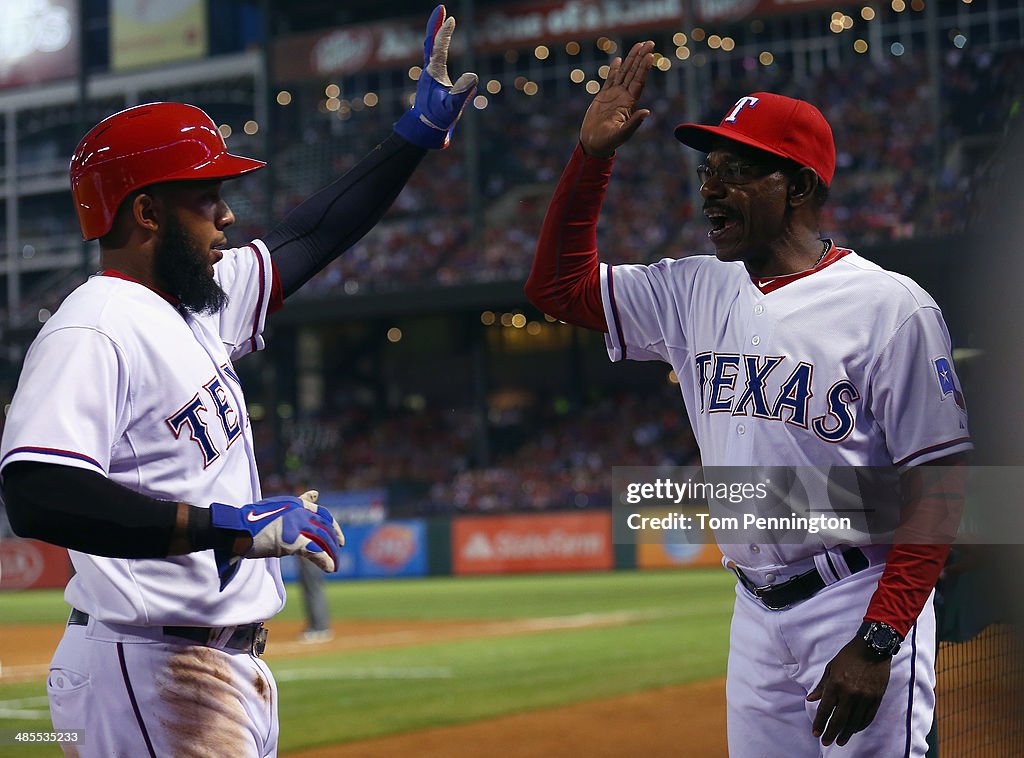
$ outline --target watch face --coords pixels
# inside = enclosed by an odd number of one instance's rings
[[[871,627],[866,636],[866,640],[872,648],[881,653],[890,654],[894,654],[899,648],[901,640],[895,631],[883,625],[877,624]]]

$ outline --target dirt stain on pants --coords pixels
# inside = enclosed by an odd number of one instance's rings
[[[160,697],[165,709],[161,723],[173,748],[173,755],[183,758],[215,758],[259,754],[252,731],[247,726],[250,720],[244,707],[244,695],[235,684],[229,654],[214,648],[199,646],[189,646],[171,655],[160,673],[158,682]]]

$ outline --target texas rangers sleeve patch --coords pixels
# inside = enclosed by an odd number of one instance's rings
[[[965,400],[960,390],[956,386],[956,382],[955,375],[950,364],[950,360],[946,357],[941,357],[934,360],[934,365],[941,392],[943,397],[950,395],[953,397],[955,403],[961,410],[966,411]]]

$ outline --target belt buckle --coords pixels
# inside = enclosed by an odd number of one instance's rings
[[[268,634],[267,628],[261,625],[259,625],[258,629],[254,632],[250,651],[253,656],[260,657],[265,651]]]
[[[779,604],[771,604],[765,597],[782,585],[764,585],[762,586],[753,586],[751,589],[752,594],[761,602],[761,604],[770,610],[777,611],[787,609],[791,604],[777,605]]]
[[[772,604],[766,597],[767,591],[755,594],[760,602],[768,609],[774,611],[779,611],[784,610],[790,607],[792,603],[777,604],[779,603]],[[768,588],[762,587],[759,590],[775,589],[773,588]]]

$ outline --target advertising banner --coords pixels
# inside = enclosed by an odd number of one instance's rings
[[[388,498],[386,489],[368,489],[366,490],[320,490],[318,504],[327,508],[341,525],[373,524],[384,522],[388,512]]]
[[[19,2],[0,2],[0,89],[37,84],[49,81],[74,77],[78,69],[79,47],[79,0],[39,0]]]
[[[207,8],[206,0],[178,0],[171,2],[164,0],[111,0],[110,50],[112,70],[122,70],[164,64],[170,62],[203,58],[208,50]]]
[[[478,10],[473,36],[476,50],[490,52],[573,39],[595,38],[601,35],[653,29],[662,26],[678,26],[682,19],[682,0],[629,0],[625,2],[603,2],[599,0],[570,0],[566,2],[537,2],[505,5]],[[277,42],[274,54],[276,80],[287,81],[422,63],[423,47],[423,18],[415,18],[348,26],[326,31],[293,35]],[[453,55],[459,55],[466,36],[456,34],[453,43]]]
[[[611,569],[613,565],[610,515],[606,512],[596,513],[554,513],[550,514],[467,517],[457,517],[452,525],[453,574],[484,574]]]
[[[34,540],[14,538],[0,540],[0,589],[7,590],[50,588],[64,588],[71,576],[69,556],[66,549]]]
[[[713,567],[721,567],[722,554],[715,544],[693,544],[674,542],[664,542],[660,543],[642,543],[637,545],[636,559],[638,568],[646,569]]]
[[[696,20],[702,23],[723,22],[730,22],[748,18],[753,18],[825,8],[831,9],[852,5],[846,0],[837,1],[833,0],[694,0],[693,11]]]
[[[324,575],[326,580],[424,576],[427,572],[426,530],[423,520],[402,520],[369,525],[342,525],[347,543],[341,552],[338,571]],[[296,581],[298,577],[297,557],[282,558],[282,575],[285,581]]]

